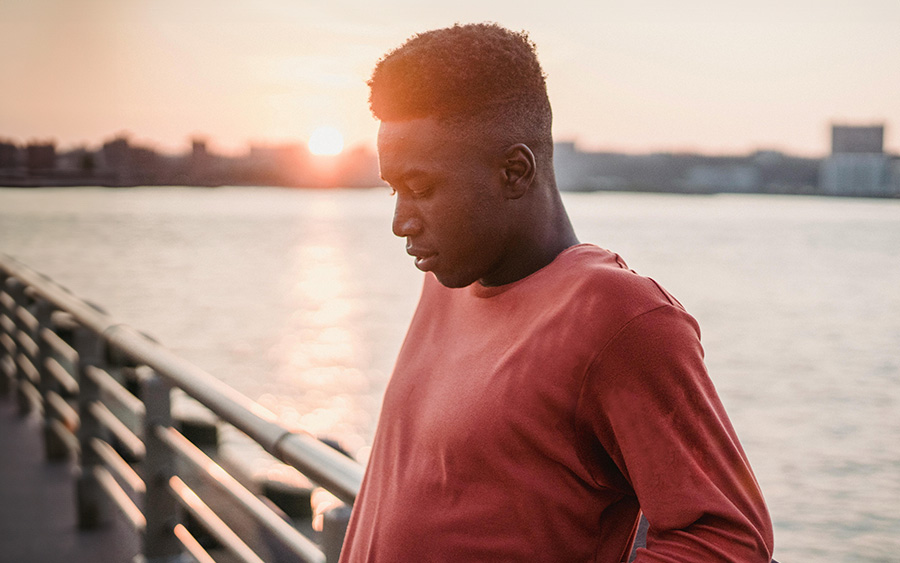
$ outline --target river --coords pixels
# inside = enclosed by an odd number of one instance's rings
[[[782,561],[900,562],[900,201],[745,195],[690,196],[610,193],[570,193],[563,196],[580,239],[617,251],[639,273],[653,277],[675,295],[701,323],[707,365],[769,502],[776,530],[776,558]],[[364,458],[373,433],[382,394],[419,293],[422,277],[389,229],[393,202],[386,189],[321,191],[242,187],[238,188],[0,189],[0,249],[103,307],[114,317],[144,331],[297,426],[337,439]]]

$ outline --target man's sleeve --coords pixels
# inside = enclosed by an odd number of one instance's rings
[[[773,543],[771,521],[759,486],[707,373],[696,321],[681,309],[666,305],[638,316],[621,329],[597,356],[586,376],[578,407],[579,418],[630,484],[649,523],[646,549],[639,549],[636,562],[770,562]]]

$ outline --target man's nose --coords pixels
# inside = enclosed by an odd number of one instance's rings
[[[409,204],[405,199],[398,195],[392,224],[392,230],[394,235],[400,237],[407,237],[416,235],[421,232],[422,224],[421,220],[413,205]]]

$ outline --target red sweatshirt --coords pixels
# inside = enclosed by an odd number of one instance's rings
[[[342,556],[342,562],[499,561],[617,562],[626,560],[641,509],[650,523],[646,549],[638,550],[637,562],[769,562],[773,543],[771,524],[762,494],[703,364],[698,325],[656,282],[631,272],[617,255],[591,245],[578,245],[563,252],[550,265],[517,282],[489,289],[477,283],[462,289],[447,289],[429,275],[387,391],[362,490],[355,505]]]

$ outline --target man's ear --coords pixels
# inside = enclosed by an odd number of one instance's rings
[[[534,180],[536,169],[535,157],[528,145],[517,143],[507,148],[504,153],[504,167],[503,171],[504,193],[508,199],[517,199],[521,197],[527,192]]]

